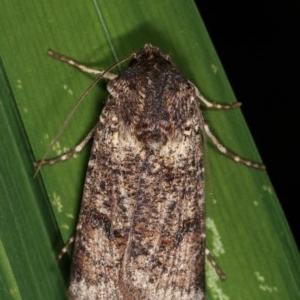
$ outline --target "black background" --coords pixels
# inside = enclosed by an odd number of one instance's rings
[[[300,1],[275,1],[271,2],[263,0],[258,2],[253,1],[228,3],[227,1],[210,1],[198,1],[197,5],[238,100],[243,103],[242,110],[272,182],[299,247],[299,215],[300,198],[299,165],[298,144],[300,139],[299,130],[299,90],[300,82],[298,57],[300,56],[300,47],[296,44],[300,43]]]

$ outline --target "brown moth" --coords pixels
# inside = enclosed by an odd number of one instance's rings
[[[38,165],[53,163],[67,158],[82,149],[92,135],[94,140],[88,165],[81,208],[76,233],[69,290],[69,299],[76,300],[133,299],[180,300],[195,299],[204,299],[205,226],[204,193],[203,137],[205,133],[220,151],[234,160],[255,168],[264,168],[263,166],[241,158],[228,150],[217,140],[205,123],[198,104],[197,98],[207,107],[226,109],[239,106],[239,103],[228,105],[215,104],[206,100],[189,80],[187,80],[171,62],[169,56],[163,54],[154,46],[146,44],[140,51],[131,55],[130,66],[118,76],[89,69],[68,58],[51,51],[49,55],[89,73],[98,74],[111,80],[107,86],[109,96],[96,126],[82,142],[72,151],[56,159],[39,161]]]

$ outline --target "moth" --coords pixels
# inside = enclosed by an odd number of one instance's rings
[[[139,52],[131,54],[129,67],[118,76],[111,73],[90,69],[69,58],[51,51],[50,55],[86,72],[110,79],[107,88],[109,96],[97,124],[83,141],[73,150],[57,158],[38,162],[38,166],[66,159],[82,149],[89,139],[94,138],[87,170],[81,207],[76,231],[69,290],[69,299],[74,300],[135,299],[154,299],[158,300],[181,299],[204,299],[205,292],[204,281],[205,244],[204,177],[204,136],[208,137],[221,152],[236,161],[255,168],[264,168],[264,166],[242,158],[227,150],[212,133],[204,119],[198,104],[198,100],[207,107],[226,109],[239,106],[239,103],[224,105],[208,102],[199,91],[172,63],[169,56],[164,54],[156,47],[146,44]]]

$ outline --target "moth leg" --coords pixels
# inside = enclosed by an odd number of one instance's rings
[[[58,53],[50,49],[48,51],[48,55],[53,58],[62,62],[66,63],[71,66],[76,68],[85,73],[91,74],[92,75],[101,76],[104,78],[111,80],[117,77],[118,76],[114,74],[109,72],[93,69],[86,66],[69,57],[66,56]]]
[[[71,236],[68,240],[66,244],[64,246],[60,251],[56,257],[57,262],[58,261],[62,259],[62,258],[67,252],[71,244],[73,244],[75,239],[74,236]]]
[[[226,276],[225,274],[221,268],[217,263],[216,261],[208,249],[206,248],[205,254],[207,259],[212,266],[215,270],[217,274],[223,282],[226,278]]]
[[[230,104],[223,104],[215,103],[211,102],[204,97],[200,92],[197,88],[197,98],[206,106],[204,107],[215,109],[228,109],[237,108],[241,106],[242,104],[241,102],[237,102]]]
[[[90,130],[90,131],[79,144],[69,151],[62,154],[56,157],[48,159],[44,159],[39,161],[36,161],[34,164],[37,169],[36,174],[37,172],[41,166],[46,165],[52,165],[61,161],[64,161],[70,158],[76,154],[77,153],[81,152],[84,147],[86,146],[89,141],[93,136],[97,125]]]
[[[212,143],[215,145],[219,152],[223,153],[225,155],[234,161],[245,165],[249,167],[255,168],[258,169],[265,169],[265,166],[262,164],[253,162],[249,160],[245,159],[230,151],[223,145],[211,131],[209,127],[205,122],[204,125],[204,129],[206,133],[206,134]]]

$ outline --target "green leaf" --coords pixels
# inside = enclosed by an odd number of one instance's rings
[[[22,1],[11,0],[2,2],[0,13],[0,52],[2,60],[0,121],[1,145],[0,252],[0,291],[1,299],[65,299],[66,286],[64,282],[68,275],[68,256],[57,264],[55,257],[63,243],[74,231],[82,193],[89,149],[69,161],[52,166],[43,167],[38,177],[33,179],[33,161],[42,157],[74,103],[91,81],[90,77],[46,56],[48,47],[95,67],[105,68],[148,43],[158,46],[163,52],[170,53],[175,64],[208,98],[221,103],[231,103],[235,101],[234,95],[193,1],[187,0],[169,1],[145,0],[73,1],[64,5],[58,0]],[[207,299],[299,299],[299,255],[284,216],[266,172],[254,170],[235,163],[219,154],[209,143],[207,147],[206,189],[208,246],[228,278],[222,283],[208,264],[207,269]],[[205,117],[216,135],[232,150],[244,157],[259,161],[259,157],[244,120],[239,109],[227,111],[204,111]],[[51,154],[53,156],[72,148],[89,130],[97,120],[107,94],[104,82],[92,91],[81,105]]]
[[[57,243],[61,237],[56,224],[40,178],[32,180],[33,168],[33,157],[17,111],[15,101],[3,69],[4,65],[0,64],[0,117],[1,121],[0,132],[1,139],[0,156],[0,167],[1,171],[0,178],[0,193],[1,197],[0,204],[0,274],[0,291],[1,299],[64,299],[63,295],[65,287],[62,274],[52,252],[59,250]]]

